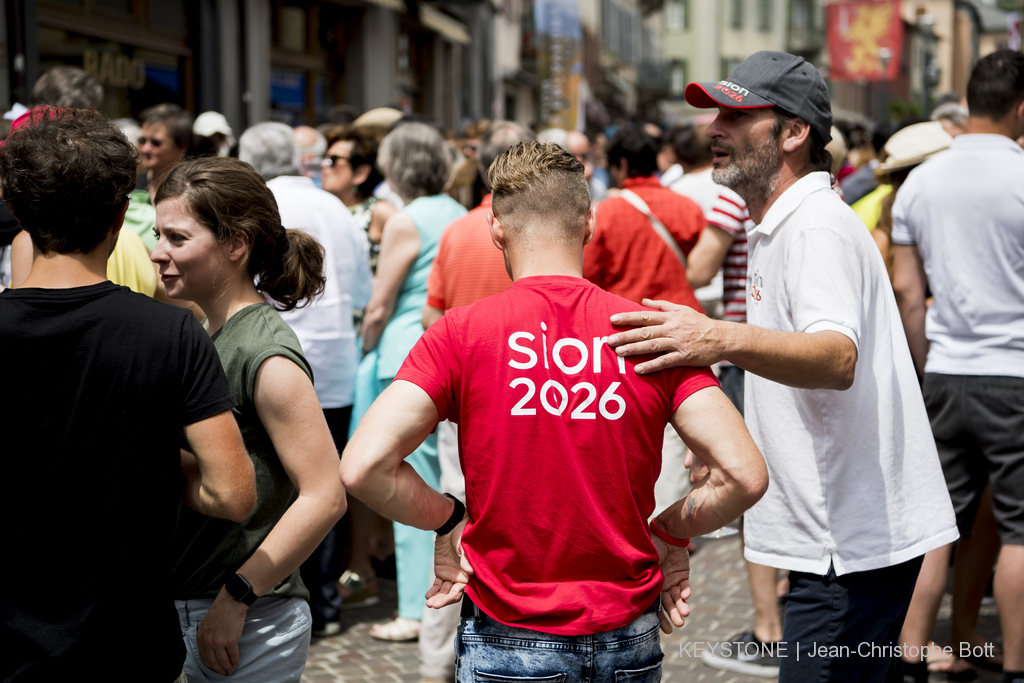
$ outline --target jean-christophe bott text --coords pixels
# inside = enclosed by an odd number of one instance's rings
[[[816,643],[784,642],[765,643],[742,641],[720,642],[689,642],[680,644],[680,656],[701,658],[707,653],[717,657],[736,658],[743,662],[761,658],[815,658],[840,659],[856,657],[904,658],[914,660],[942,655],[965,657],[992,657],[995,653],[994,644],[974,645],[966,642],[942,647],[935,645],[919,647],[894,644],[880,644],[865,642],[854,645],[833,645]]]

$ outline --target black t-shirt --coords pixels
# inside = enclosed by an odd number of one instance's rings
[[[180,673],[185,652],[171,593],[171,574],[177,506],[183,491],[179,451],[182,427],[233,408],[234,402],[212,341],[190,312],[163,304],[106,281],[97,285],[67,289],[19,289],[0,292],[0,460],[4,468],[4,489],[0,497],[0,643],[5,654],[0,658],[0,681],[70,680],[90,673],[170,682]]]

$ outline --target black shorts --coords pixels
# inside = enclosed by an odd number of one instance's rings
[[[924,380],[923,395],[961,536],[970,536],[985,484],[991,480],[994,514],[1003,544],[1024,545],[1024,378],[1005,376],[970,376],[927,373]]]
[[[837,576],[833,566],[825,576],[793,571],[789,573],[790,589],[787,599],[783,628],[786,656],[781,659],[779,683],[819,683],[824,680],[833,683],[903,683],[902,661],[894,649],[901,642],[900,635],[923,559],[921,556],[894,566]]]

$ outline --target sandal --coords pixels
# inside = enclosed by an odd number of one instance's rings
[[[361,575],[346,569],[338,582],[337,589],[343,600],[342,611],[372,606],[380,603],[379,590],[375,575]]]
[[[371,637],[380,640],[395,642],[410,642],[417,641],[419,637],[420,627],[420,622],[415,620],[398,617],[389,622],[373,625],[370,630]]]
[[[947,680],[957,683],[963,683],[977,679],[977,673],[973,665],[969,662],[954,655],[949,656],[943,655],[930,657],[927,661],[927,672],[945,676]],[[933,644],[929,644],[936,650],[941,651]]]

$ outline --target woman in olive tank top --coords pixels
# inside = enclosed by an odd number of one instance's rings
[[[345,511],[345,496],[338,472],[338,455],[312,383],[312,373],[295,335],[276,313],[309,303],[323,291],[323,248],[307,234],[283,228],[275,199],[265,182],[248,164],[229,158],[200,158],[181,163],[169,173],[156,194],[158,244],[152,255],[170,297],[195,301],[208,315],[205,325],[213,338],[237,405],[233,411],[255,467],[258,503],[241,524],[206,517],[180,503],[176,533],[173,588],[187,654],[185,670],[191,680],[211,680],[230,674],[233,681],[300,681],[307,656],[312,624],[299,568]]]

